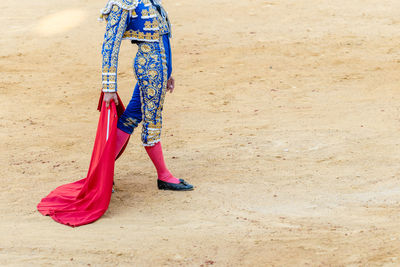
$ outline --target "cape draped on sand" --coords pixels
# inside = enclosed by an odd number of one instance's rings
[[[113,182],[115,160],[114,158],[115,154],[117,122],[119,118],[125,110],[124,106],[120,98],[117,93],[119,104],[118,106],[112,101],[107,109],[103,100],[104,93],[102,92],[100,96],[98,107],[100,115],[95,141],[88,172],[86,178],[67,184],[58,187],[52,191],[37,205],[38,211],[44,215],[49,216],[59,223],[74,227],[90,223],[95,221],[101,217],[107,210],[111,198]],[[117,158],[122,154],[129,140],[129,138],[117,157]]]

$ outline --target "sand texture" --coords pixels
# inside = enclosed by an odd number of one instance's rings
[[[0,266],[374,266],[400,266],[400,123],[400,2],[396,0],[339,0],[333,1],[311,0],[182,1],[164,0],[173,24],[173,75],[176,80],[176,92],[167,95],[163,116],[164,124],[162,138],[167,164],[176,176],[183,178],[197,187],[193,192],[158,191],[156,187],[156,173],[140,142],[140,127],[133,135],[125,154],[116,162],[116,189],[106,214],[95,223],[76,228],[66,227],[36,212],[36,204],[55,187],[85,177],[89,164],[99,113],[96,109],[101,83],[101,53],[105,24],[96,20],[105,1],[96,0],[0,0],[0,98],[2,105],[0,112],[1,185],[0,204]],[[125,104],[129,102],[135,82],[132,66],[137,47],[125,41],[121,47],[118,80],[120,96]]]

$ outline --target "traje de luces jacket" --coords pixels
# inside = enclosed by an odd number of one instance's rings
[[[159,42],[161,35],[167,34],[171,35],[171,28],[167,14],[161,4],[161,0],[109,0],[104,9],[101,10],[101,19],[105,19],[107,23],[102,50],[102,92],[117,92],[117,77],[118,57],[121,41],[125,39],[140,42]]]

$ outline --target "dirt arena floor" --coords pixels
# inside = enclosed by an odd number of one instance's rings
[[[101,83],[101,48],[105,25],[97,21],[99,10],[105,5],[105,0],[1,0],[0,5],[0,98],[2,105],[0,112],[1,185],[0,204],[0,266],[320,266],[400,266],[400,24],[398,0],[336,0],[271,0],[221,1],[203,0],[165,0],[164,4],[173,22],[173,65],[177,88],[173,94],[168,94],[165,103],[163,141],[167,163],[174,173],[197,186],[194,192],[161,192],[156,189],[155,171],[140,142],[140,131],[135,132],[126,153],[116,163],[116,192],[105,215],[95,223],[77,228],[66,227],[36,212],[36,204],[56,186],[86,177],[99,114],[96,109]],[[127,41],[121,47],[119,66],[119,93],[125,104],[129,101],[135,81],[132,68],[136,47]]]

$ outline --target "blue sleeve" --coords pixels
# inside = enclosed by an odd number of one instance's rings
[[[122,8],[116,5],[114,5],[108,17],[107,22],[106,31],[104,36],[104,40],[102,48],[102,92],[117,92],[117,76],[118,56],[121,42],[122,38],[127,26],[128,14],[129,11]]]

